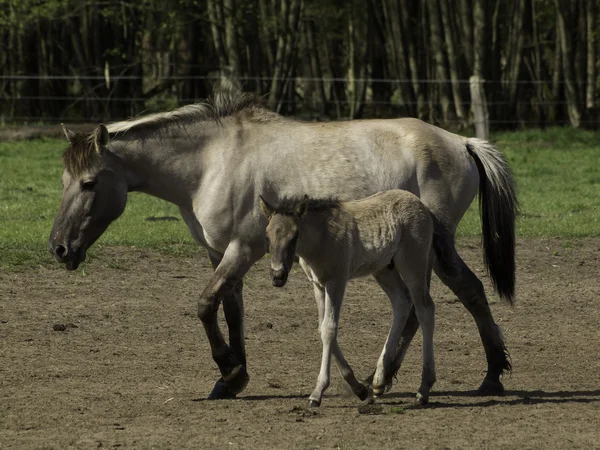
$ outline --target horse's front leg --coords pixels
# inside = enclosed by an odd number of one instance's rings
[[[229,332],[229,345],[234,355],[242,365],[245,370],[246,366],[246,358],[244,328],[244,310],[242,293],[243,287],[243,280],[240,280],[233,288],[224,294],[223,299],[223,309]],[[236,395],[229,391],[222,376],[216,383],[209,397],[212,398],[232,398]],[[209,250],[209,258],[214,270],[218,267],[222,260],[223,256],[213,250]]]
[[[203,325],[210,344],[213,358],[217,364],[223,378],[218,381],[209,397],[213,399],[234,397],[246,387],[249,378],[246,370],[244,357],[240,357],[239,346],[237,354],[226,343],[218,325],[217,314],[220,302],[225,300],[241,283],[242,278],[251,266],[260,256],[257,252],[253,252],[250,245],[233,242],[227,248],[210,281],[202,293],[198,302],[198,314]]]
[[[340,313],[346,282],[346,281],[337,280],[328,282],[325,287],[325,299],[323,313],[323,318],[320,329],[322,344],[322,355],[321,366],[316,386],[314,390],[309,397],[308,407],[316,407],[320,406],[325,390],[329,387],[330,381],[331,358],[333,349],[337,344],[337,333]]]

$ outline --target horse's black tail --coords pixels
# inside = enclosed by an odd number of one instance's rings
[[[513,304],[515,291],[515,222],[518,211],[518,205],[516,191],[516,185],[512,173],[504,156],[490,143],[482,139],[468,138],[466,146],[467,150],[474,160],[478,170],[480,179],[479,194],[479,202],[482,225],[482,233],[484,252],[484,261],[494,287],[500,297]]]

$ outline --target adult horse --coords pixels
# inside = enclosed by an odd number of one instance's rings
[[[342,201],[362,198],[379,191],[400,188],[416,194],[453,237],[458,223],[479,191],[484,257],[490,277],[500,297],[513,304],[515,280],[514,227],[517,204],[512,174],[503,156],[487,141],[462,137],[413,118],[322,123],[304,123],[289,119],[263,108],[253,95],[223,93],[204,103],[190,105],[168,112],[98,127],[89,136],[65,130],[69,144],[63,156],[63,195],[48,243],[49,251],[70,270],[75,270],[85,258],[87,250],[125,209],[128,191],[141,191],[176,204],[194,239],[206,248],[215,272],[198,299],[198,314],[210,343],[212,355],[222,375],[210,396],[214,398],[232,397],[241,392],[248,382],[243,323],[242,278],[252,265],[265,254],[265,218],[260,214],[259,195],[275,205],[281,199],[306,194],[314,198],[336,197]],[[482,283],[460,258],[452,243],[453,263],[459,270],[451,277],[434,265],[435,274],[453,291],[475,319],[485,350],[488,368],[479,392],[483,394],[502,394],[501,374],[511,368],[500,329],[494,322]],[[419,324],[413,311],[403,333],[394,366],[397,371]],[[217,323],[217,310],[222,301],[229,334],[228,345]],[[408,295],[405,285],[399,295]],[[289,167],[295,167],[291,177]]]

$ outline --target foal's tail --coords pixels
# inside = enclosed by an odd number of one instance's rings
[[[506,300],[512,305],[514,301],[515,283],[515,221],[518,210],[518,205],[516,193],[516,185],[512,173],[504,156],[491,144],[483,139],[469,138],[466,145],[467,150],[474,160],[478,170],[480,179],[479,194],[479,202],[482,225],[482,232],[484,252],[484,261],[494,287],[500,296]]]

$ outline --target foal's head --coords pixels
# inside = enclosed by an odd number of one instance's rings
[[[300,228],[301,219],[307,210],[308,202],[307,196],[302,200],[292,205],[286,205],[285,207],[275,208],[265,201],[261,195],[260,200],[261,211],[268,220],[268,225],[266,229],[266,238],[269,249],[268,250],[271,256],[271,276],[273,285],[277,287],[285,286],[288,275],[293,265]]]

